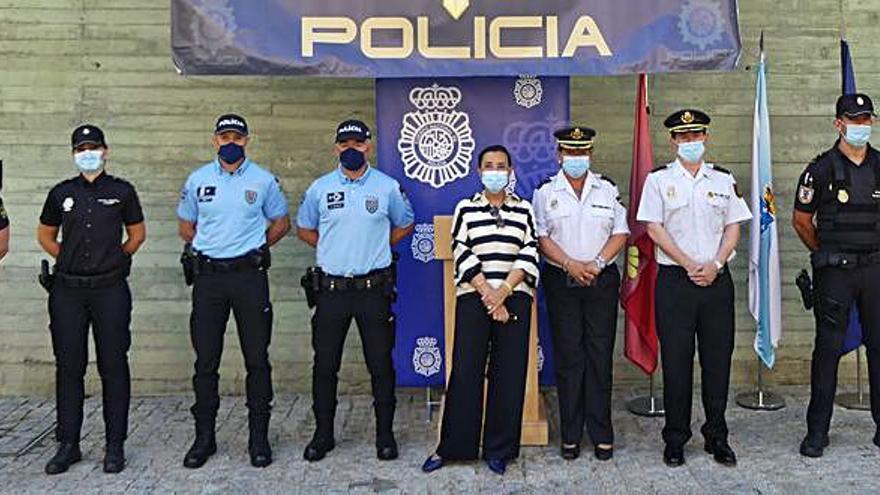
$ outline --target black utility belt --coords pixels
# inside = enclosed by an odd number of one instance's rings
[[[196,273],[200,274],[227,273],[248,270],[266,270],[272,265],[268,248],[260,248],[239,257],[223,259],[212,258],[199,254],[196,257]]]
[[[819,269],[827,267],[852,268],[877,264],[880,264],[880,251],[864,252],[854,252],[850,253],[844,252],[838,252],[816,251],[811,254],[811,262],[814,269]]]
[[[54,276],[57,283],[66,288],[101,288],[111,286],[127,278],[130,273],[130,267],[126,266],[116,270],[102,274],[96,275],[74,275],[61,272],[55,272]]]
[[[362,276],[342,277],[325,274],[321,273],[319,284],[320,290],[333,291],[361,291],[377,289],[381,289],[394,284],[393,275],[393,271],[389,268],[374,271]]]

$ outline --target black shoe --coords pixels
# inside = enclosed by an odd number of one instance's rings
[[[398,458],[398,447],[396,441],[392,439],[390,443],[386,443],[383,445],[377,445],[377,457],[379,460],[386,461],[394,460]]]
[[[705,442],[704,449],[707,453],[712,454],[715,461],[723,465],[731,467],[737,465],[737,459],[735,453],[729,445],[726,440],[714,440]]]
[[[71,465],[81,460],[82,456],[78,443],[71,442],[61,443],[56,453],[48,462],[45,467],[46,474],[51,475],[63,473],[67,471]]]
[[[335,447],[335,441],[331,436],[329,439],[315,435],[308,445],[306,447],[304,451],[303,458],[308,461],[315,462],[322,460],[328,452],[332,451]]]
[[[563,444],[561,448],[561,455],[563,459],[568,460],[574,460],[578,458],[580,454],[580,445],[576,444],[569,445]]]
[[[444,459],[435,453],[428,457],[424,462],[421,468],[423,472],[428,473],[438,470],[444,466]]]
[[[822,457],[824,453],[824,448],[828,446],[829,444],[828,438],[826,437],[817,441],[808,436],[803,439],[800,445],[799,451],[802,456],[814,458]]]
[[[202,467],[212,455],[216,453],[217,449],[215,437],[213,431],[209,433],[197,434],[196,438],[193,444],[186,454],[183,463],[184,467],[192,469],[196,469]]]
[[[103,461],[103,471],[106,473],[118,473],[124,470],[126,463],[124,452],[124,448],[122,443],[109,443],[106,447],[104,460]]]
[[[603,461],[607,461],[613,459],[613,447],[609,448],[601,448],[597,446],[594,449],[594,454],[596,459]]]
[[[685,459],[682,447],[667,445],[664,450],[663,457],[664,462],[667,466],[672,467],[677,467],[682,465],[685,463]]]
[[[487,459],[486,462],[487,465],[492,472],[496,474],[501,475],[505,474],[506,468],[506,461],[502,459]]]
[[[249,416],[249,436],[248,449],[251,465],[255,467],[262,468],[269,466],[272,462],[272,451],[269,442],[268,437],[269,415],[261,415]]]

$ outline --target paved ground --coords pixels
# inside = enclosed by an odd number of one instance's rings
[[[822,460],[805,459],[796,453],[802,435],[806,388],[784,389],[789,406],[781,411],[756,413],[732,406],[729,413],[732,445],[741,458],[738,468],[722,468],[702,452],[702,442],[697,437],[688,445],[686,466],[673,470],[662,465],[659,433],[663,420],[636,417],[625,411],[624,402],[634,394],[628,389],[616,393],[615,421],[618,437],[615,459],[607,464],[594,460],[590,454],[570,463],[559,459],[555,424],[550,425],[554,444],[545,448],[526,448],[504,478],[491,474],[481,462],[452,466],[426,476],[418,468],[434,442],[436,425],[425,422],[424,395],[402,395],[397,424],[402,459],[386,463],[375,460],[370,399],[360,395],[341,400],[337,429],[338,448],[322,462],[310,465],[300,458],[313,426],[307,396],[285,396],[278,399],[270,433],[277,461],[267,469],[254,469],[248,465],[246,415],[243,398],[229,398],[222,402],[218,430],[219,453],[202,469],[193,471],[181,467],[182,454],[189,445],[192,433],[187,396],[137,398],[133,401],[130,439],[127,444],[129,466],[120,476],[102,473],[103,437],[99,399],[88,399],[83,446],[84,460],[62,476],[45,477],[42,467],[55,450],[51,435],[35,443],[41,432],[51,431],[54,414],[52,400],[28,398],[0,398],[0,493],[94,492],[227,493],[548,493],[847,493],[880,493],[880,450],[870,442],[875,429],[869,413],[836,409],[830,447]],[[546,398],[552,413],[555,397],[551,392]]]

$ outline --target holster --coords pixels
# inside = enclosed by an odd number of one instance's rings
[[[803,268],[795,279],[796,285],[800,291],[802,300],[804,307],[808,310],[812,309],[815,304],[815,292],[812,281],[808,272]]]
[[[198,259],[196,254],[192,247],[191,243],[186,243],[184,246],[183,251],[180,258],[180,262],[182,266],[185,283],[188,286],[192,286],[198,271]]]
[[[305,273],[301,278],[301,285],[304,290],[307,304],[310,309],[315,307],[317,303],[317,297],[321,289],[321,278],[323,273],[320,267],[308,267]]]
[[[41,267],[40,272],[38,276],[38,281],[41,286],[45,289],[47,293],[51,293],[54,283],[55,279],[55,275],[50,272],[49,260],[42,259],[41,262]]]

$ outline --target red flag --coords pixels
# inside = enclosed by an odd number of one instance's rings
[[[635,113],[633,159],[631,171],[628,216],[628,222],[631,233],[627,246],[627,264],[621,291],[621,301],[625,314],[625,356],[650,376],[657,368],[658,344],[655,322],[654,294],[658,269],[654,253],[654,244],[648,235],[646,225],[636,221],[636,217],[644,184],[648,175],[653,168],[652,148],[649,124],[647,94],[647,78],[645,74],[639,74]]]

